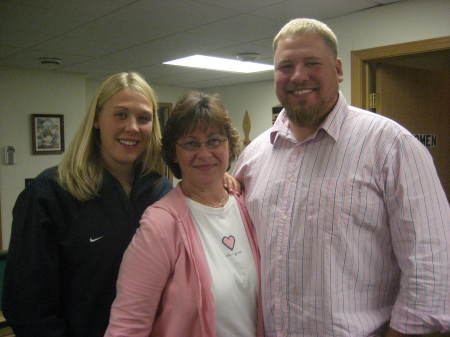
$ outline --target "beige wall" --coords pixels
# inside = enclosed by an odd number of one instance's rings
[[[17,196],[24,187],[25,178],[32,178],[48,167],[56,165],[61,159],[63,155],[31,155],[31,126],[30,115],[34,113],[64,114],[65,138],[66,146],[69,144],[85,113],[86,109],[100,82],[94,81],[88,81],[81,75],[1,67],[0,65],[0,147],[1,151],[0,170],[0,188],[1,216],[3,248],[8,248],[11,229],[12,211]],[[161,101],[174,102],[188,89],[158,86],[154,86]],[[3,161],[3,150],[6,145],[14,145],[16,165],[5,165]]]
[[[350,54],[352,50],[357,50],[401,43],[428,39],[450,35],[450,2],[446,0],[407,0],[388,6],[380,7],[327,21],[337,35],[340,45],[338,52],[343,61],[344,73],[344,81],[341,87],[346,97],[351,98],[351,61]]]
[[[351,97],[351,51],[400,43],[428,39],[450,35],[450,0],[408,0],[388,6],[376,8],[326,21],[335,32],[339,41],[339,57],[343,60],[344,80],[340,87],[349,104]],[[252,125],[250,136],[251,140],[271,125],[271,107],[279,103],[273,92],[273,82],[262,82],[244,85],[212,88],[208,90],[222,94],[235,123],[242,135],[242,121],[245,110],[249,111]]]
[[[29,115],[33,113],[63,113],[65,120],[66,143],[70,142],[98,82],[85,80],[82,76],[76,75],[0,67],[0,147],[1,151],[7,145],[14,145],[16,149],[16,165],[4,165],[2,160],[0,164],[0,188],[3,247],[7,247],[9,242],[11,221],[11,211],[18,194],[24,188],[24,178],[35,176],[45,168],[54,165],[60,160],[61,155],[31,156],[30,121]],[[340,87],[350,101],[350,51],[355,50],[450,35],[450,2],[446,0],[408,0],[389,6],[377,8],[327,21],[337,34],[340,42],[339,53],[344,65],[344,81]],[[277,103],[272,81],[267,81],[242,85],[212,88],[207,91],[220,93],[232,117],[233,121],[242,134],[242,120],[245,109],[249,111],[252,124],[250,135],[252,139],[271,125],[271,107]],[[161,102],[173,102],[188,89],[158,86],[154,86]]]
[[[82,76],[51,73],[47,72],[0,68],[0,146],[2,153],[2,161],[0,167],[0,179],[3,247],[6,248],[9,241],[12,208],[19,192],[24,188],[24,178],[33,177],[44,168],[55,165],[61,159],[61,155],[31,155],[31,128],[30,115],[34,113],[43,113],[64,114],[65,134],[65,139],[70,140],[74,132],[73,126],[79,123],[80,110],[85,107],[85,81]],[[15,149],[16,165],[3,165],[3,148],[8,145],[13,145]]]

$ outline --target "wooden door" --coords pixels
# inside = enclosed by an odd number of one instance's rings
[[[434,71],[422,69],[417,69],[390,64],[380,61],[375,64],[376,108],[376,112],[384,115],[396,121],[408,129],[413,134],[418,135],[425,144],[433,157],[440,179],[449,200],[450,198],[450,163],[449,159],[450,145],[450,71]]]

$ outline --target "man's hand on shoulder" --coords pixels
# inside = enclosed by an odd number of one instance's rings
[[[241,194],[242,192],[242,187],[239,181],[231,175],[226,172],[224,176],[224,181],[223,179],[225,189],[230,193],[234,193]]]

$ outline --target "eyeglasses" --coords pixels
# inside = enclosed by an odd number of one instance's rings
[[[193,140],[189,140],[178,142],[177,145],[184,149],[188,151],[198,151],[202,145],[203,144],[205,144],[208,149],[215,149],[223,145],[228,139],[225,137],[220,137],[216,136],[209,139],[207,141],[201,142]]]

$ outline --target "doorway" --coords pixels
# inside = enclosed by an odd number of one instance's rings
[[[450,140],[448,134],[450,123],[450,37],[440,38],[362,50],[352,52],[352,104],[384,115],[396,121],[405,127],[419,139],[430,151],[448,199],[450,199],[450,162],[448,158],[450,151]]]

